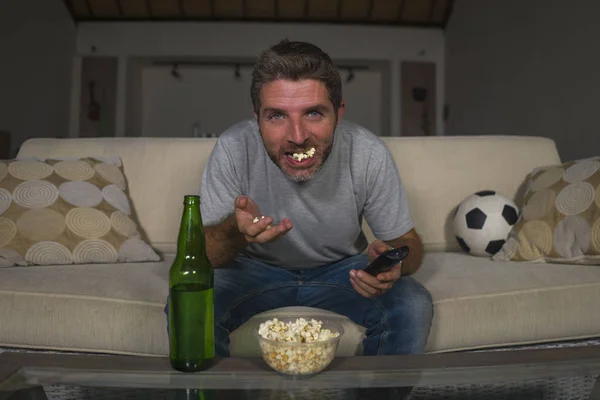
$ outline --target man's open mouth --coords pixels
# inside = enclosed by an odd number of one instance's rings
[[[315,153],[315,149],[314,147],[304,152],[286,153],[286,155],[290,156],[290,157],[299,162],[305,159],[313,157]]]

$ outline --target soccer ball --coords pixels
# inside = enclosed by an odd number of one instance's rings
[[[456,238],[460,246],[465,252],[477,256],[492,256],[502,248],[512,227],[516,224],[519,218],[519,211],[517,206],[510,200],[492,190],[484,190],[470,195],[461,202],[453,218],[453,227]]]

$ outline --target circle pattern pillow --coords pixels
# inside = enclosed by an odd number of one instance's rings
[[[600,156],[536,169],[527,176],[527,188],[522,201],[522,217],[512,230],[507,241],[503,247],[492,259],[499,261],[519,261],[600,264]]]
[[[161,258],[147,243],[133,209],[127,187],[127,181],[119,158],[95,158],[89,157],[76,159],[20,160],[0,161],[0,267],[19,266],[157,261]]]

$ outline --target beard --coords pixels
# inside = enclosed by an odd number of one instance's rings
[[[312,142],[307,142],[301,146],[291,144],[279,150],[279,152],[273,152],[265,146],[265,149],[269,157],[273,162],[282,172],[289,179],[297,183],[305,182],[315,177],[321,169],[331,153],[333,145],[333,134],[330,141],[322,146]],[[290,153],[304,152],[313,147],[315,148],[315,155],[313,155],[313,163],[307,167],[290,165],[286,159]]]

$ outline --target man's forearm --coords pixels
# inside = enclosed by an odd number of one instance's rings
[[[414,273],[418,270],[421,265],[423,258],[424,253],[422,244],[420,240],[411,238],[403,239],[404,243],[402,244],[408,246],[410,250],[409,254],[406,259],[402,263],[401,272],[403,276],[410,275]]]
[[[236,224],[235,215],[232,215],[217,225],[205,227],[206,245],[207,256],[213,268],[219,268],[223,267],[233,260],[240,251],[247,246],[247,242],[244,237],[239,231]]]
[[[402,276],[410,275],[416,272],[421,265],[423,259],[424,251],[421,240],[417,237],[405,237],[390,241],[386,241],[387,244],[393,247],[399,247],[405,245],[409,247],[409,254],[406,259],[402,261],[401,272]]]

